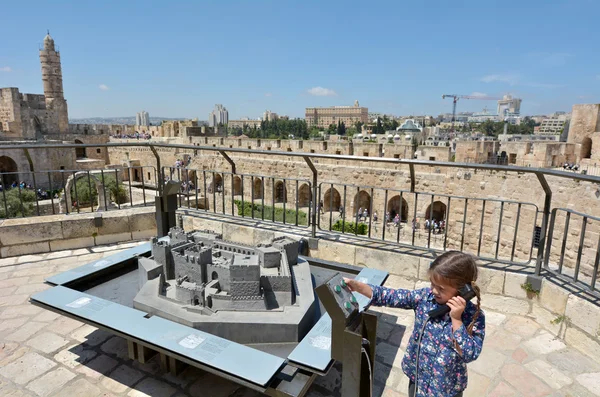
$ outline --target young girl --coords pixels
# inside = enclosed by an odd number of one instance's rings
[[[478,273],[475,259],[469,255],[456,251],[450,251],[441,255],[430,265],[429,272],[431,287],[417,290],[391,289],[379,286],[374,286],[350,279],[345,280],[350,289],[371,298],[371,305],[411,309],[415,310],[415,323],[402,364],[403,371],[409,378],[409,397],[448,397],[461,396],[467,385],[467,368],[466,364],[477,359],[481,351],[485,333],[485,323],[484,314],[480,308],[480,291],[475,283]],[[470,282],[477,296],[476,304],[466,301],[458,295],[458,290]],[[428,319],[428,312],[444,304],[450,308],[450,312],[438,318]]]

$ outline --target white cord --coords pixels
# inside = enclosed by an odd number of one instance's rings
[[[370,359],[368,354],[365,349],[366,348],[361,348],[362,354],[364,354],[367,360],[368,365],[369,367],[369,371],[370,389],[370,397],[372,397],[373,380],[372,377],[372,369]]]
[[[408,397],[417,397],[418,393],[418,389],[419,369],[419,365],[420,351],[421,343],[425,328],[430,319],[428,316],[425,320],[419,336],[417,347],[416,367],[415,378],[415,388],[414,395]]]

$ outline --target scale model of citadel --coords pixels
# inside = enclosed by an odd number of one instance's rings
[[[164,240],[152,239],[151,258],[138,257],[138,269],[140,289],[134,299],[134,308],[240,343],[251,344],[276,343],[298,343],[312,326],[316,309],[312,279],[308,263],[298,257],[299,241],[286,237],[273,238],[270,243],[251,246],[222,240],[222,235],[209,231],[186,232],[176,227],[170,230],[168,238]]]

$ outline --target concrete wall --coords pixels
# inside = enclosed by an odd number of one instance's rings
[[[98,227],[94,226],[94,214],[84,214],[56,215],[26,218],[21,218],[4,220],[0,226],[0,257],[7,257],[70,249],[81,248],[126,241],[146,239],[156,235],[156,222],[153,208],[137,208],[132,209],[102,213],[102,226]]]

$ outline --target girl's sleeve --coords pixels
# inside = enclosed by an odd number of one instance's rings
[[[485,332],[485,316],[482,310],[475,323],[471,335],[467,331],[468,324],[463,323],[463,324],[460,328],[453,332],[453,337],[459,349],[459,351],[465,363],[471,362],[477,359],[481,353]]]
[[[415,309],[422,296],[422,290],[391,289],[386,287],[370,285],[372,289],[373,293],[371,300],[371,304],[375,306],[384,306],[407,309]]]

